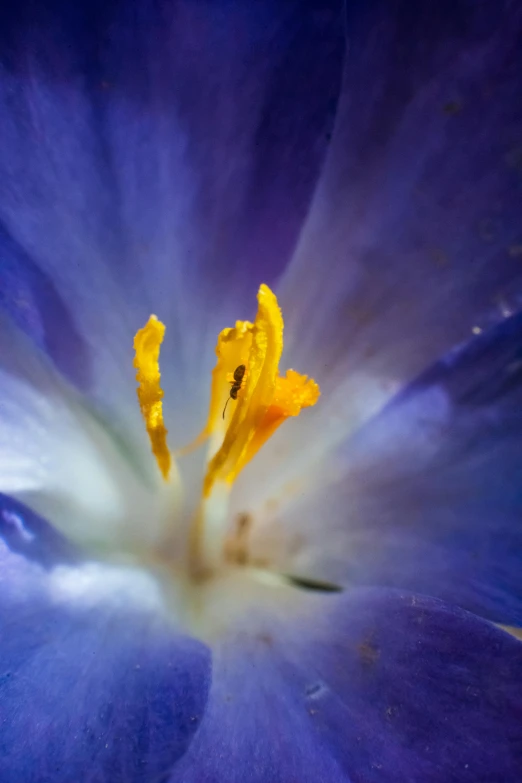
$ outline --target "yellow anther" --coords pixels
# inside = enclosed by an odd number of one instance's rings
[[[319,385],[313,380],[290,369],[284,377],[279,376],[276,381],[276,387],[271,403],[248,445],[244,461],[243,467],[250,461],[264,444],[284,421],[291,416],[297,416],[303,408],[314,406],[320,395]]]
[[[216,481],[222,481],[231,484],[240,472],[285,419],[298,414],[302,408],[315,405],[320,393],[318,385],[312,380],[292,370],[288,371],[285,377],[278,376],[278,368],[283,348],[283,319],[276,297],[267,285],[261,285],[258,294],[258,310],[254,324],[247,322],[237,322],[235,327],[223,330],[219,335],[216,350],[218,360],[213,373],[210,407],[206,431],[209,435],[226,428],[222,445],[210,461],[204,483],[204,497],[209,496]],[[229,393],[228,378],[240,364],[246,366],[244,380],[233,407],[228,411],[225,424],[220,420],[224,402]]]
[[[138,383],[137,394],[141,411],[149,437],[152,450],[164,479],[168,479],[171,465],[171,456],[166,442],[167,430],[164,425],[162,407],[163,391],[160,385],[161,375],[159,365],[160,348],[165,331],[165,326],[155,315],[151,315],[146,325],[135,334],[134,342],[135,358],[133,364],[137,370],[136,379]]]

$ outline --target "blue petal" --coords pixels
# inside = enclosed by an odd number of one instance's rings
[[[465,783],[518,783],[522,774],[522,644],[490,624],[436,600],[393,591],[361,590],[343,596],[302,601],[299,620],[290,616],[247,623],[238,636],[217,648],[208,709],[199,732],[170,779],[172,783],[349,783],[400,783],[418,781]]]
[[[286,328],[285,363],[305,369],[321,383],[324,403],[336,393],[337,415],[352,423],[374,413],[377,406],[473,330],[501,319],[506,309],[517,310],[522,290],[522,177],[520,135],[522,104],[519,61],[522,8],[518,2],[498,2],[379,0],[373,3],[349,4],[348,53],[338,118],[327,163],[294,259],[280,286]],[[311,415],[321,432],[342,433],[342,422],[317,408]],[[302,435],[303,448],[313,440],[311,430]]]
[[[2,780],[29,783],[35,780],[35,769],[41,783],[69,783],[74,780],[96,783],[126,783],[162,779],[188,746],[204,711],[210,673],[208,650],[204,646],[177,633],[152,607],[143,605],[136,593],[103,596],[103,583],[114,579],[114,568],[82,563],[44,522],[22,506],[2,497],[0,504],[0,582],[0,622],[3,630],[0,654],[0,696],[2,723],[0,734],[0,775]],[[92,578],[98,568],[98,580]]]
[[[300,2],[224,3],[213,4],[188,1],[177,3],[48,3],[5,9],[0,20],[0,113],[2,129],[0,219],[17,249],[17,265],[0,270],[0,287],[9,286],[7,306],[11,313],[17,309],[16,291],[29,291],[31,308],[47,310],[52,286],[56,323],[44,325],[56,337],[63,334],[63,346],[47,338],[45,348],[75,382],[90,382],[92,391],[104,399],[124,399],[127,388],[133,396],[133,370],[128,358],[134,332],[154,311],[169,328],[163,359],[175,377],[184,379],[173,407],[209,385],[200,373],[211,368],[217,331],[238,318],[252,315],[258,283],[274,281],[291,254],[323,160],[335,112],[343,53],[343,22],[340,2],[302,6]],[[93,351],[93,377],[79,378],[70,341],[73,328]],[[25,318],[24,325],[40,339],[44,316],[39,316],[35,327]],[[61,357],[68,352],[72,366],[65,367]]]
[[[298,554],[289,568],[308,575],[347,584],[382,585],[410,589],[443,598],[500,623],[522,625],[522,570],[520,566],[522,499],[522,314],[510,318],[447,355],[424,374],[342,448],[335,461],[344,479],[307,498],[284,519],[290,529],[310,538],[307,553]]]

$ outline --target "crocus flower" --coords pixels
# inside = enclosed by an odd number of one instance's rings
[[[515,0],[386,0],[368,3],[214,0],[30,3],[22,0],[4,6],[0,23],[0,491],[0,782],[11,783],[518,783],[522,778],[522,587],[521,551],[522,321],[519,298],[522,273],[521,4]]]

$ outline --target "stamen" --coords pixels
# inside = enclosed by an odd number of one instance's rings
[[[261,285],[258,294],[258,310],[254,324],[247,322],[237,322],[235,328],[223,330],[219,336],[216,351],[218,361],[214,370],[207,432],[211,434],[220,429],[219,421],[227,378],[240,364],[246,367],[244,383],[237,392],[234,412],[227,415],[228,424],[221,446],[210,461],[204,484],[204,496],[209,497],[215,481],[223,481],[230,485],[266,441],[286,418],[298,415],[301,409],[315,404],[320,394],[318,384],[293,370],[288,371],[285,377],[278,376],[278,367],[283,349],[283,318],[276,297],[267,285]]]
[[[133,364],[137,370],[136,379],[138,383],[137,394],[141,411],[149,437],[152,450],[164,479],[168,479],[171,466],[171,455],[167,445],[167,430],[164,426],[162,404],[164,393],[160,385],[161,375],[159,365],[160,348],[165,331],[165,325],[152,314],[144,328],[138,330],[134,338],[135,358]]]

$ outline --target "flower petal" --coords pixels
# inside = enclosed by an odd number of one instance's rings
[[[310,445],[337,442],[438,357],[479,328],[503,319],[505,313],[518,309],[522,287],[522,149],[519,142],[522,113],[519,60],[522,11],[520,4],[507,1],[478,3],[384,0],[352,4],[348,24],[349,48],[338,119],[323,176],[293,260],[276,292],[286,317],[285,365],[305,368],[321,386],[322,402],[301,425],[293,449],[297,452],[307,451],[310,463],[318,460]]]
[[[215,336],[226,323],[241,316],[237,306],[249,308],[259,284],[276,278],[292,251],[326,151],[340,82],[344,31],[340,1],[313,4],[265,2],[252,5],[185,2],[161,4],[151,2],[44,4],[26,9],[23,0],[18,11],[6,10],[1,27],[0,115],[2,124],[0,221],[31,262],[21,262],[17,270],[23,288],[39,274],[45,283],[32,285],[33,298],[42,308],[49,284],[67,307],[93,356],[92,391],[105,402],[121,400],[134,400],[133,372],[128,357],[134,333],[153,312],[167,324],[164,361],[171,368],[172,408],[199,394],[201,409],[195,432],[201,427],[207,391],[206,373],[210,371]],[[180,444],[194,434],[193,423],[178,415]],[[68,376],[79,381],[72,367]]]
[[[522,626],[522,572],[520,567],[522,498],[520,492],[522,469],[522,314],[517,314],[462,346],[434,365],[332,457],[331,483],[327,484],[327,471],[323,471],[324,487],[300,494],[276,519],[286,537],[286,552],[292,550],[292,539],[302,539],[284,568],[292,572],[345,584],[383,585],[409,589],[443,598],[500,623]]]
[[[88,347],[79,333],[74,316],[66,303],[57,292],[52,282],[38,266],[0,224],[0,250],[2,262],[0,269],[0,304],[18,327],[33,338],[37,346],[53,359],[58,369],[80,386],[89,386],[90,373],[90,357]]]
[[[210,674],[208,650],[201,644],[185,637],[167,623],[152,582],[139,571],[79,562],[42,520],[20,505],[0,498],[0,621],[3,629],[0,656],[0,699],[2,719],[0,772],[3,780],[31,783],[38,769],[38,779],[64,783],[79,779],[88,783],[147,782],[164,777],[188,746],[204,711]]]
[[[285,616],[249,619],[235,635],[216,647],[213,680],[208,709],[196,737],[170,779],[187,783],[244,783],[317,783],[359,781],[367,783],[403,783],[407,781],[444,781],[486,783],[492,780],[517,783],[522,772],[522,644],[490,624],[436,600],[393,591],[363,590],[336,597],[303,599],[299,617]]]
[[[35,510],[49,518],[55,526],[70,538],[94,549],[116,548],[120,551],[154,546],[171,526],[178,495],[177,483],[164,484],[151,459],[148,444],[144,443],[144,452],[127,453],[112,432],[106,428],[44,359],[44,354],[36,349],[30,340],[0,314],[0,490],[28,503]]]

